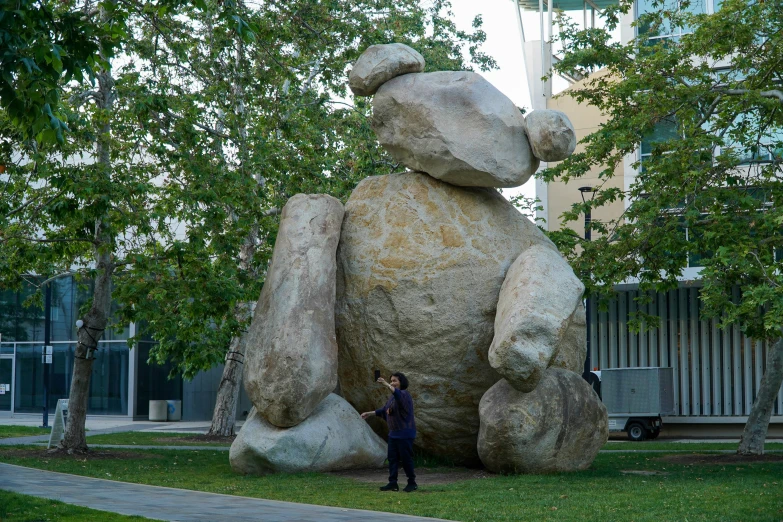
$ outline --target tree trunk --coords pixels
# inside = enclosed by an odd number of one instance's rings
[[[240,388],[244,358],[246,335],[232,338],[226,359],[221,381],[219,388],[211,426],[207,434],[209,436],[229,437],[234,435],[236,411]]]
[[[769,350],[765,369],[756,398],[753,405],[742,435],[737,453],[741,455],[762,455],[764,451],[764,444],[766,437],[769,423],[775,400],[783,382],[783,339],[779,339]]]
[[[77,342],[71,386],[69,393],[68,418],[63,440],[59,444],[56,451],[65,451],[70,453],[87,451],[85,428],[91,374],[94,358],[94,353],[107,325],[111,308],[111,288],[113,269],[111,245],[113,244],[110,227],[99,217],[95,223],[94,242],[95,246],[96,278],[90,310],[82,319],[84,323],[77,333]],[[96,104],[99,110],[96,151],[97,163],[104,177],[111,179],[111,123],[107,114],[113,107],[115,96],[115,84],[109,65],[97,75],[99,86]],[[107,16],[105,11],[101,9],[101,17],[105,20]]]
[[[98,254],[98,275],[94,288],[91,308],[83,318],[84,324],[77,334],[78,342],[76,346],[72,380],[69,394],[68,413],[68,418],[63,440],[59,444],[56,450],[71,453],[82,453],[87,451],[85,428],[91,374],[94,358],[93,354],[108,322],[111,302],[111,279],[113,267],[110,263],[110,255],[106,253]],[[101,229],[98,223],[97,228]]]

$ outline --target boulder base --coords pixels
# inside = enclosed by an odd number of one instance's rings
[[[592,389],[580,376],[570,371],[551,367],[545,373],[537,388],[529,393],[519,392],[503,379],[487,391],[480,403],[481,428],[478,441],[478,452],[484,465],[490,470],[497,473],[546,473],[582,470],[588,468],[608,438],[608,420],[606,408]]]
[[[338,253],[336,324],[339,349],[339,374],[342,395],[360,411],[373,410],[385,404],[389,391],[373,382],[373,369],[380,369],[386,378],[394,371],[404,372],[411,382],[409,390],[414,399],[418,434],[415,444],[422,449],[466,463],[478,463],[476,444],[479,426],[478,404],[485,391],[500,379],[487,360],[500,288],[509,267],[521,252],[537,244],[552,244],[537,228],[494,189],[456,187],[417,172],[367,178],[358,184],[347,203]],[[374,427],[382,434],[386,424],[375,421]]]
[[[382,467],[386,456],[386,443],[374,433],[356,411],[342,397],[332,394],[327,397],[305,421],[292,428],[281,428],[274,426],[262,418],[254,408],[251,412],[231,447],[229,456],[231,467],[235,472],[258,475],[280,472],[319,472]]]
[[[477,73],[461,71],[408,74],[393,79],[382,85],[373,100],[373,114],[372,125],[379,141],[392,156],[410,169],[423,172],[454,185],[485,187],[513,187],[523,185],[538,168],[539,160],[534,157],[525,132],[525,120],[515,104]]]

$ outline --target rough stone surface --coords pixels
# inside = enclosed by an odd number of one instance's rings
[[[292,196],[283,209],[272,261],[248,332],[244,369],[244,385],[249,397],[262,416],[275,426],[290,427],[302,422],[337,385],[337,347],[334,326],[335,280],[336,271],[335,256],[344,210],[342,204],[330,195],[299,195]]]
[[[478,451],[484,465],[491,471],[501,473],[544,473],[582,470],[588,468],[608,438],[608,418],[606,408],[591,388],[579,375],[563,369],[549,368],[533,393],[525,393],[515,390],[506,380],[502,380],[487,391],[480,403],[481,428],[478,443]]]
[[[494,326],[495,333],[489,352],[489,361],[492,367],[520,391],[529,392],[535,389],[544,372],[552,363],[570,324],[575,311],[580,304],[584,288],[567,263],[552,244],[540,244],[532,247],[521,254],[508,271],[500,292]]]
[[[584,306],[580,303],[573,315],[571,319],[570,324],[558,348],[556,357],[552,363],[552,367],[556,367],[568,370],[581,375],[583,374],[587,348],[586,338],[586,319]]]
[[[352,92],[359,96],[369,96],[374,94],[382,84],[396,77],[404,74],[422,72],[425,67],[425,61],[420,53],[408,46],[400,43],[371,45],[362,53],[349,74],[349,86]]]
[[[253,408],[231,447],[229,457],[232,469],[239,473],[260,475],[277,472],[319,472],[382,467],[386,456],[386,443],[372,431],[356,410],[342,398],[331,393],[305,421],[292,428],[279,428],[269,423]]]
[[[575,149],[577,140],[575,131],[568,117],[561,111],[546,109],[548,110],[535,110],[526,116],[527,133],[534,156],[543,161],[549,162],[565,160]]]
[[[455,185],[485,187],[512,187],[524,184],[538,167],[539,161],[533,156],[525,130],[525,120],[517,107],[504,95],[477,73],[461,71],[408,74],[393,79],[382,85],[373,100],[373,115],[372,124],[379,141],[394,158],[413,170],[424,172],[434,177]]]
[[[487,360],[500,288],[507,271],[519,254],[535,244],[555,248],[548,239],[493,188],[458,188],[417,172],[365,178],[348,199],[338,254],[338,268],[336,322],[339,350],[340,385],[343,396],[361,412],[383,406],[389,391],[373,383],[373,369],[380,369],[386,377],[393,371],[403,371],[410,379],[419,435],[414,444],[424,449],[465,463],[478,462],[476,446],[479,425],[478,404],[485,391],[500,379]],[[372,424],[380,432],[386,428],[384,422]]]

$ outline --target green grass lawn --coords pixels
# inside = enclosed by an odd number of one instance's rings
[[[30,426],[8,425],[0,425],[0,439],[6,438],[31,436],[40,435],[48,435],[50,432],[50,428],[42,428]]]
[[[783,462],[715,465],[679,465],[661,460],[662,454],[600,454],[589,470],[574,473],[536,476],[491,476],[442,485],[429,484],[421,477],[419,492],[411,494],[378,492],[381,483],[366,483],[324,474],[282,474],[259,477],[237,475],[231,471],[226,453],[214,451],[192,451],[138,450],[128,451],[125,459],[88,460],[48,458],[43,455],[14,455],[15,450],[30,451],[30,447],[0,448],[0,461],[26,466],[100,478],[278,500],[384,511],[465,521],[614,520],[622,521],[717,520],[780,521],[783,517]],[[653,475],[623,474],[623,470],[657,472]]]
[[[88,445],[93,444],[139,445],[146,446],[185,446],[189,445],[206,446],[212,445],[221,446],[230,446],[230,443],[218,442],[212,442],[200,440],[184,440],[196,437],[196,434],[184,433],[166,433],[142,432],[134,431],[88,436],[87,441]]]
[[[642,451],[649,450],[705,451],[708,450],[737,450],[739,444],[735,442],[684,443],[680,442],[670,442],[663,440],[657,441],[645,441],[637,442],[625,441],[609,442],[601,449],[606,450]],[[783,450],[783,443],[765,443],[765,451],[777,450],[778,451]]]
[[[121,515],[108,512],[95,510],[67,504],[58,501],[37,498],[32,496],[18,494],[0,490],[0,522],[60,521],[65,522],[125,522],[151,520],[143,517]]]

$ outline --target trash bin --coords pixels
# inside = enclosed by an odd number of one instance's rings
[[[149,400],[149,414],[148,416],[150,421],[163,422],[167,421],[168,413],[168,406],[167,401],[163,400]]]
[[[168,421],[181,421],[182,415],[181,400],[167,400],[167,409],[168,413],[167,418]]]

